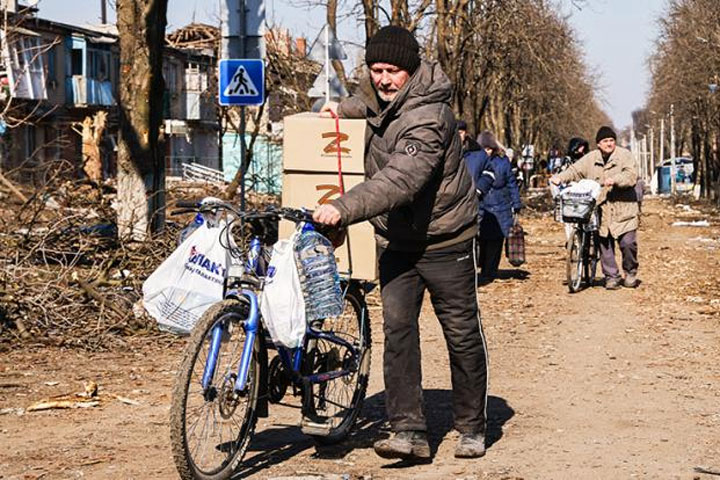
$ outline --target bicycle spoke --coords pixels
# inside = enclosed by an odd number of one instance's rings
[[[200,421],[201,417],[202,416],[198,415],[196,420],[191,424],[187,430],[187,435],[189,439],[194,433],[199,421]],[[204,409],[206,404],[199,408]]]
[[[207,427],[208,422],[208,418],[207,414],[204,418],[204,422],[202,423],[202,427],[200,433],[199,440],[197,445],[195,455],[194,453],[193,457],[196,457],[198,452],[201,448],[202,445],[206,445],[206,442],[202,442],[202,438],[205,438],[205,434]],[[204,454],[205,450],[203,448],[203,456],[199,457],[201,461],[204,457]],[[202,465],[202,462],[198,462],[201,463]]]
[[[191,385],[196,382],[197,385],[202,385],[202,377],[204,369],[193,369],[191,379]],[[208,356],[209,354],[210,346],[208,343],[208,349],[203,348],[198,354],[198,359],[202,353],[205,356],[198,362],[196,361],[195,365],[203,366],[204,367],[207,363]]]

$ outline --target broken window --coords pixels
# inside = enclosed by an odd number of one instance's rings
[[[3,30],[0,34],[3,46],[3,56],[5,63],[11,65],[8,72],[11,95],[20,98],[40,100],[47,99],[46,80],[45,70],[43,66],[43,56],[48,47],[42,43],[39,35],[28,30],[23,30],[23,33],[12,31],[6,34]]]
[[[71,75],[75,76],[76,75],[83,75],[83,49],[79,48],[73,48],[71,51]]]
[[[110,52],[101,50],[92,49],[88,49],[88,77],[100,81],[110,81],[110,63],[111,59]]]

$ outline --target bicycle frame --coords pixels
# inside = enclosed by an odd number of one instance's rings
[[[300,371],[303,360],[303,353],[308,342],[312,340],[324,340],[345,347],[351,354],[351,360],[354,364],[359,351],[349,342],[330,333],[316,330],[308,326],[306,331],[304,348],[289,349],[279,346],[277,348],[278,354],[287,371],[291,373],[292,380],[295,384],[310,383],[320,383],[351,374],[353,370],[349,369],[344,369],[313,374],[308,376],[301,376]],[[234,387],[236,393],[243,392],[246,388],[255,340],[261,331],[261,317],[259,312],[257,292],[249,289],[228,290],[224,298],[243,298],[249,303],[249,314],[242,326],[246,332],[246,337]],[[206,390],[211,383],[214,375],[223,332],[226,326],[223,321],[213,328],[208,356],[203,372],[202,383],[203,390]],[[259,263],[262,246],[259,238],[253,236],[251,240],[246,262],[246,270],[254,273],[260,277],[264,276]]]

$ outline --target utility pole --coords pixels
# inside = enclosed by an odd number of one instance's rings
[[[655,165],[654,152],[655,145],[654,134],[654,127],[650,127],[650,151],[649,178],[651,179],[654,172]]]
[[[674,114],[674,104],[671,104],[670,115],[670,123],[671,121],[670,129],[671,141],[670,145],[671,167],[671,191],[672,195],[676,195],[676,164],[675,137]]]
[[[636,171],[639,171],[639,162],[637,144],[635,137],[634,119],[631,124],[630,135],[630,149],[635,163],[635,167]]]
[[[658,164],[661,168],[663,163],[664,159],[664,146],[665,148],[664,142],[665,128],[664,117],[662,117],[661,120],[659,146],[660,144],[659,159]],[[658,188],[659,190],[659,186],[658,184]]]
[[[265,9],[264,0],[221,0],[220,4],[221,10],[221,59],[237,59],[264,58],[264,37]],[[240,144],[240,179],[239,184],[241,193],[241,209],[245,210],[245,176],[247,168],[247,160],[248,154],[245,136],[246,130],[246,108],[244,104],[240,107],[239,135]]]
[[[645,182],[647,182],[648,174],[649,169],[647,164],[649,155],[648,152],[648,141],[647,135],[644,135],[642,141],[642,157],[641,161],[642,169],[642,177]]]
[[[101,21],[103,25],[107,24],[107,0],[101,0]]]

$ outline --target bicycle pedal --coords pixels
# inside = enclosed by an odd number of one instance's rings
[[[319,436],[328,436],[331,431],[331,427],[329,423],[317,423],[303,417],[301,424],[301,429],[302,433],[306,435]]]

